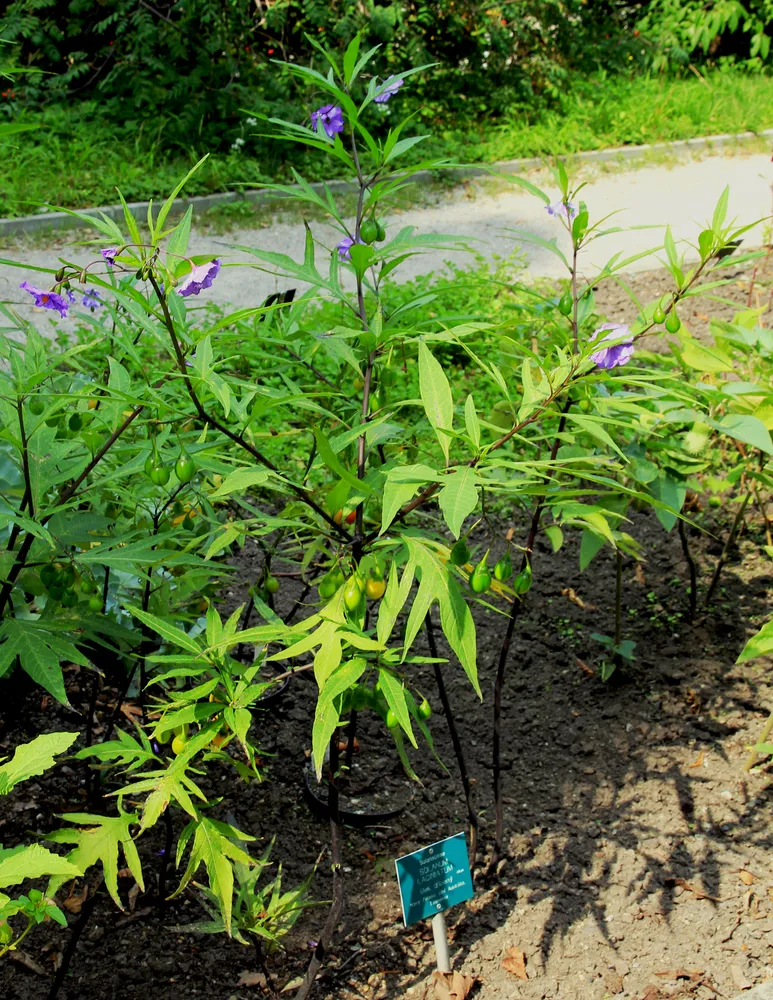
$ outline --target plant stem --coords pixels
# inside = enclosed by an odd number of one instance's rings
[[[623,557],[619,549],[615,552],[616,562],[615,578],[616,582],[615,591],[615,621],[614,644],[615,648],[614,659],[614,663],[616,667],[620,666],[622,661],[619,649],[622,639],[622,579]]]
[[[160,303],[165,322],[177,360],[177,364],[188,394],[200,419],[246,451],[263,466],[271,471],[278,472],[277,468],[260,450],[209,413],[200,401],[186,367],[185,358],[178,340],[174,323],[170,313],[166,299],[157,283],[155,276],[151,272],[149,280]],[[350,541],[350,536],[326,511],[315,502],[304,488],[291,483],[289,487],[301,501],[307,505],[339,535]]]
[[[740,505],[735,517],[721,554],[718,561],[708,589],[705,597],[704,604],[708,606],[719,581],[722,570],[725,565],[737,533],[747,505],[752,495],[752,491],[750,489],[745,495]]]
[[[295,996],[295,1000],[304,1000],[308,997],[318,973],[330,948],[333,935],[340,919],[344,903],[344,895],[340,814],[339,808],[338,771],[339,754],[338,749],[339,732],[337,728],[330,739],[329,766],[328,804],[331,833],[331,864],[333,879],[333,899],[327,918],[305,976]]]
[[[479,828],[479,817],[473,801],[472,788],[464,752],[464,748],[451,707],[443,677],[441,663],[434,663],[434,669],[435,677],[445,717],[448,725],[459,770],[466,801],[470,830],[470,843],[469,850],[471,869],[475,864],[477,851]],[[430,656],[436,659],[437,653],[435,636],[430,612],[427,613],[425,621]]]
[[[756,482],[753,482],[752,487],[757,505],[763,518],[765,526],[766,542],[769,547],[773,545],[773,535],[771,531],[771,523],[767,514],[767,503],[764,504],[759,494],[759,490]]]
[[[54,981],[48,994],[47,1000],[55,1000],[67,974],[80,937],[85,929],[96,905],[98,891],[103,881],[101,876],[99,881],[93,889],[87,900],[83,903],[79,917],[72,930],[69,939],[62,955],[62,960],[55,976]]]
[[[162,856],[159,869],[158,884],[158,904],[159,908],[163,908],[166,901],[165,897],[168,866],[173,844],[173,839],[174,835],[173,824],[169,804],[164,811],[165,833],[165,837],[164,852]]]
[[[501,769],[501,728],[502,698],[507,661],[517,618],[523,606],[523,597],[514,593],[508,624],[499,654],[494,691],[493,748],[492,755],[493,785],[495,805],[495,844],[489,871],[493,871],[502,854],[503,831],[504,820],[503,811]],[[544,491],[538,500],[534,510],[520,570],[521,573],[531,562],[532,551],[536,538],[549,487],[555,472],[554,464],[561,441],[561,436],[565,426],[567,413],[572,401],[568,399],[563,408],[556,436],[551,449],[550,458],[550,466],[547,471]]]
[[[695,562],[690,550],[683,518],[678,518],[678,528],[683,554],[688,567],[690,579],[689,604],[689,616],[690,622],[694,620],[697,608],[697,570]]]

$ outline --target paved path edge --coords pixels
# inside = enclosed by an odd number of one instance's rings
[[[716,149],[761,138],[773,138],[773,128],[757,132],[730,133],[669,142],[626,146],[571,154],[565,158],[571,162],[603,162],[633,160],[662,152],[679,154]],[[38,232],[53,232],[65,229],[83,227],[83,220],[66,212],[48,212],[34,215],[0,220],[0,239],[13,236]],[[184,211],[189,205],[196,210],[206,210],[222,204],[245,200],[258,204],[279,200],[282,195],[272,191],[258,189],[240,192],[230,191],[201,196],[179,197],[175,203],[176,209]],[[548,157],[533,157],[502,161],[480,166],[464,166],[442,170],[443,175],[459,180],[497,174],[514,174],[542,166]],[[343,180],[333,180],[326,182],[313,182],[310,186],[317,191],[322,191],[325,185],[334,193],[356,190],[354,183]],[[124,218],[121,204],[79,210],[84,214],[95,216],[101,213],[116,221]],[[412,182],[423,184],[436,180],[439,172],[425,170],[412,175]],[[148,201],[128,203],[128,207],[135,215],[146,216]]]

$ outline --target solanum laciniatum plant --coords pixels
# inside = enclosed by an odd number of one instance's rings
[[[452,235],[423,234],[389,221],[389,200],[420,170],[444,166],[433,160],[403,169],[399,158],[419,142],[406,119],[376,139],[365,125],[374,107],[396,108],[419,68],[382,80],[368,75],[369,59],[356,38],[341,61],[320,48],[327,72],[284,65],[318,96],[303,125],[270,118],[264,127],[279,142],[300,143],[345,169],[355,184],[357,212],[348,218],[330,190],[320,192],[303,181],[274,189],[325,216],[336,236],[323,240],[307,222],[302,261],[260,246],[240,246],[251,264],[187,254],[193,211],[170,223],[176,192],[141,226],[126,207],[123,226],[99,218],[92,263],[84,268],[63,260],[43,278],[22,282],[39,307],[56,314],[83,309],[79,334],[59,350],[29,327],[23,342],[3,341],[2,442],[9,486],[3,496],[7,540],[2,560],[0,664],[7,674],[16,664],[64,702],[63,661],[94,671],[119,662],[121,689],[135,694],[139,712],[134,729],[111,724],[104,740],[77,751],[98,768],[91,811],[74,815],[50,840],[73,845],[65,860],[82,871],[101,862],[107,888],[120,906],[114,873],[120,850],[142,888],[136,841],[160,822],[167,832],[157,896],[179,895],[205,870],[204,905],[213,917],[206,928],[277,943],[309,902],[307,883],[281,894],[277,878],[270,885],[274,908],[256,911],[249,901],[268,859],[203,791],[201,775],[222,766],[239,782],[271,779],[261,750],[259,707],[293,672],[313,672],[318,694],[310,727],[314,773],[326,784],[332,839],[333,902],[299,998],[308,994],[340,916],[344,892],[338,792],[362,712],[380,717],[409,776],[422,779],[410,746],[433,748],[433,700],[443,707],[468,805],[473,858],[478,850],[478,813],[445,678],[460,668],[480,697],[492,697],[493,863],[505,848],[500,759],[503,690],[518,616],[540,567],[531,563],[535,540],[544,529],[557,551],[567,531],[581,530],[583,567],[607,544],[617,557],[641,554],[627,528],[630,507],[653,506],[668,529],[680,519],[695,438],[704,426],[744,441],[754,429],[757,449],[769,449],[767,428],[724,383],[704,384],[694,342],[678,317],[680,302],[722,282],[723,252],[742,232],[725,223],[725,196],[699,240],[695,266],[680,261],[669,230],[662,244],[675,284],[669,297],[639,306],[633,325],[598,318],[593,289],[604,280],[621,280],[628,262],[615,255],[598,273],[582,266],[587,246],[617,229],[592,218],[560,163],[551,195],[522,179],[515,181],[545,204],[557,237],[540,243],[566,265],[565,291],[518,297],[516,310],[462,321],[424,316],[428,292],[405,293],[392,277],[406,259],[429,249],[461,245]],[[263,304],[217,316],[199,307],[225,267],[261,268],[284,278],[286,288]],[[229,571],[228,556],[249,540],[262,550],[262,568],[237,608],[225,618],[217,609],[218,585]],[[474,610],[490,602],[504,612],[493,693],[479,683]],[[502,544],[511,519],[492,521],[491,508],[528,515],[525,535]],[[641,337],[665,332],[677,339],[671,356],[643,349]],[[184,822],[175,853],[182,877],[170,885],[174,811]],[[421,688],[418,666],[432,664],[438,695]],[[300,585],[288,610],[278,598],[287,575]],[[452,658],[438,656],[438,628]],[[465,367],[477,373],[460,391]]]

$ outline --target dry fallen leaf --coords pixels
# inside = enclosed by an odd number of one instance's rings
[[[128,896],[129,908],[129,912],[133,914],[135,912],[137,900],[140,894],[141,890],[139,885],[136,882],[129,891]]]
[[[747,886],[751,886],[755,881],[755,877],[752,873],[747,870],[739,870],[739,877],[742,882]]]
[[[585,609],[586,606],[582,599],[578,596],[573,588],[569,587],[561,590],[561,595],[567,597],[570,601],[581,609]]]
[[[704,970],[687,970],[683,968],[675,968],[677,969],[668,970],[660,972],[656,972],[655,975],[669,979],[674,980],[686,979],[695,982],[700,980],[704,975]]]
[[[442,973],[436,970],[433,974],[434,986],[437,1000],[464,1000],[470,993],[476,981],[474,976],[467,976],[455,971],[451,973]]]
[[[528,975],[526,971],[526,957],[524,952],[515,947],[511,947],[506,950],[505,955],[502,961],[502,967],[509,972],[524,980],[528,980]]]
[[[705,757],[704,751],[701,751],[695,761],[687,766],[690,768],[695,768],[700,767],[703,765]]]
[[[640,999],[641,1000],[659,1000],[660,992],[657,986],[651,984],[646,987]]]
[[[694,894],[696,899],[707,899],[716,902],[721,902],[721,898],[713,896],[694,886],[682,878],[667,878],[665,881],[666,886],[678,886]]]
[[[62,903],[63,907],[69,912],[75,914],[80,913],[84,902],[86,901],[88,894],[88,885],[84,884],[81,895],[74,895],[74,882],[70,894]]]
[[[644,571],[642,564],[637,562],[635,567],[634,576],[636,582],[643,586],[646,586],[646,579]]]
[[[298,989],[302,985],[303,981],[303,977],[295,977],[288,982],[283,988],[280,992],[285,993],[290,992]]]
[[[267,985],[266,975],[261,972],[257,972],[243,971],[238,981],[237,986],[247,986],[249,987],[258,986],[262,988]]]
[[[576,656],[576,662],[579,667],[586,675],[591,676],[595,676],[595,671],[586,664],[583,660]]]
[[[142,717],[142,709],[138,706],[134,704],[126,702],[123,702],[120,709],[121,713],[125,715],[128,720],[133,721],[133,719]]]

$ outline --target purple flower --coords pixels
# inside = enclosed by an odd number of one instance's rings
[[[359,239],[355,241],[352,237],[346,236],[336,246],[339,256],[340,261],[351,261],[350,249],[356,243],[363,244],[363,240]]]
[[[183,296],[198,295],[202,290],[211,286],[221,267],[221,263],[218,258],[210,262],[193,267],[180,285],[176,290],[179,295]]]
[[[550,216],[564,219],[569,225],[577,215],[577,208],[571,203],[560,200],[545,206],[546,210]]]
[[[77,300],[73,291],[69,287],[66,291],[66,295],[68,300],[70,304],[75,304]]]
[[[326,135],[331,138],[336,134],[344,131],[344,121],[342,109],[338,106],[332,105],[325,105],[312,113],[311,118],[312,128],[318,133],[321,125],[324,129]]]
[[[34,305],[39,308],[54,310],[60,313],[63,318],[67,317],[68,309],[68,305],[64,298],[58,293],[51,291],[42,290],[24,280],[19,286],[23,290],[29,292],[34,298]]]
[[[95,289],[88,289],[83,292],[82,303],[83,306],[92,310],[99,308],[102,304],[99,291]]]
[[[383,104],[387,102],[389,98],[395,95],[403,84],[403,79],[391,75],[381,86],[377,91],[374,101],[379,104]]]
[[[626,364],[634,354],[633,336],[628,326],[624,324],[605,323],[595,330],[592,340],[596,340],[600,334],[606,331],[610,331],[600,338],[599,345],[610,342],[609,346],[601,347],[590,355],[590,359],[600,368],[609,369]]]
[[[107,264],[111,267],[115,265],[115,258],[118,253],[118,248],[112,247],[114,248],[105,248],[100,250],[101,255]]]

